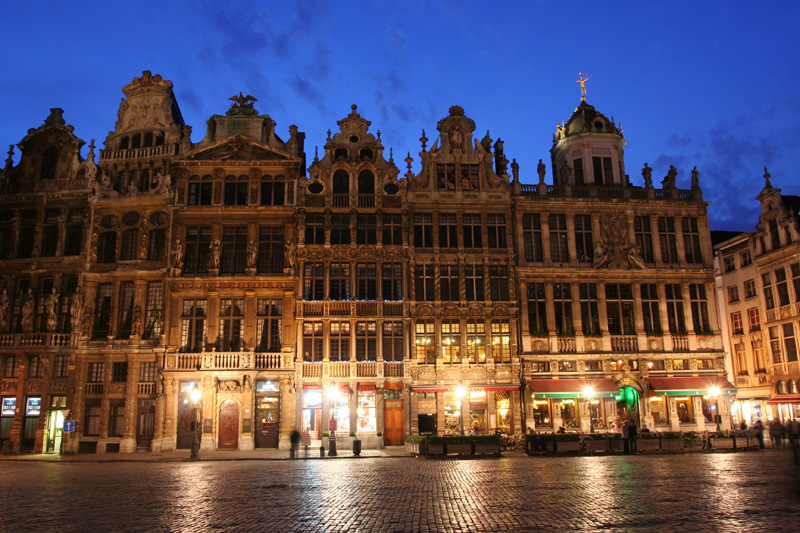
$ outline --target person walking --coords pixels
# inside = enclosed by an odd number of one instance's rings
[[[759,444],[759,449],[765,449],[764,440],[764,425],[761,419],[757,419],[754,425],[755,434]]]
[[[301,442],[303,446],[304,450],[304,457],[308,458],[309,445],[310,447],[311,440],[309,432],[307,430],[302,432],[301,437]]]
[[[631,453],[638,453],[638,448],[637,439],[638,437],[637,426],[633,420],[629,420],[628,432],[629,448]]]
[[[291,432],[290,437],[291,448],[290,449],[290,458],[295,459],[297,455],[298,446],[301,437],[300,432],[295,429]]]
[[[778,419],[773,419],[769,426],[769,432],[773,450],[781,447],[782,434],[783,430],[782,425]]]

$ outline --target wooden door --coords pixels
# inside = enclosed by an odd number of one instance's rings
[[[402,400],[385,400],[384,421],[384,445],[402,445],[404,441],[403,404]]]
[[[238,426],[239,422],[238,405],[233,400],[227,400],[221,405],[219,413],[219,448],[223,448],[234,449],[238,448]]]

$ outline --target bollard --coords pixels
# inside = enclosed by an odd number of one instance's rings
[[[356,437],[353,441],[353,454],[357,456],[359,456],[361,452],[361,440],[357,438]]]
[[[337,456],[336,443],[335,434],[332,430],[330,433],[329,439],[329,443],[328,456]]]

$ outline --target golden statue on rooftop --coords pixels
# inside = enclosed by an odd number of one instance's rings
[[[584,101],[586,100],[586,90],[585,83],[591,76],[585,71],[580,71],[575,77],[575,81],[579,83],[581,90],[581,100]]]
[[[258,101],[258,99],[250,95],[244,96],[241,91],[238,96],[234,95],[228,99],[234,102],[233,106],[237,106],[241,108],[249,107],[253,107],[254,102]]]

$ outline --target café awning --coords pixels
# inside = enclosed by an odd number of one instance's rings
[[[787,404],[800,404],[800,396],[787,396],[785,397],[781,397],[769,399],[766,403],[770,405]]]
[[[492,384],[490,385],[475,385],[465,386],[467,391],[514,391],[519,390],[519,385],[506,385]],[[418,392],[455,392],[458,386],[459,385],[420,385],[418,386],[413,386],[411,391]]]
[[[738,391],[735,386],[723,377],[668,377],[664,378],[648,378],[647,381],[658,396],[706,395],[710,394],[712,388],[717,387],[721,394],[734,394]]]
[[[585,397],[585,391],[586,387],[593,387],[593,398],[603,398],[614,397],[620,394],[620,390],[610,378],[602,379],[549,379],[529,380],[527,384],[536,398],[551,398],[555,399],[566,398],[581,398]]]

